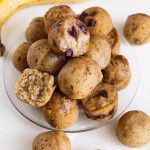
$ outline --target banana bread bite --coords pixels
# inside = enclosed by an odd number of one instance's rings
[[[37,17],[33,19],[26,30],[25,34],[27,41],[32,42],[32,43],[38,40],[42,39],[46,39],[48,36],[45,30],[44,22],[44,18],[42,17]]]
[[[110,63],[103,71],[103,77],[104,75],[103,81],[112,85],[118,90],[120,90],[126,87],[129,83],[131,78],[131,74],[130,67],[128,61],[124,56],[120,55],[116,55],[112,56]]]
[[[58,90],[56,90],[53,94],[50,100],[46,105],[42,107],[43,115],[44,113],[45,118],[50,125],[55,128],[60,129],[67,128],[71,126],[75,123],[77,122],[79,114],[79,110],[78,108],[77,101],[69,98],[61,92]]]
[[[90,35],[88,30],[85,24],[76,18],[74,17],[70,17],[63,20],[57,22],[50,28],[48,36],[48,41],[49,45],[52,49],[56,53],[64,55],[68,57],[77,57],[81,55],[82,55],[88,51],[89,47]]]
[[[149,16],[145,14],[137,13],[139,14],[134,14],[128,17],[125,24],[124,30],[124,34],[126,38],[130,44],[138,45],[142,45],[150,41],[150,16]]]
[[[102,80],[103,76],[100,69],[98,65],[94,60],[84,57],[80,57],[78,58],[74,58],[69,60],[61,70],[59,73],[58,78],[58,84],[61,91],[69,97],[73,99],[82,99],[87,97],[91,92]]]
[[[40,107],[44,105],[49,101],[51,96],[54,91],[55,88],[54,83],[54,77],[50,75],[47,73],[42,73],[35,69],[25,69],[21,75],[20,76],[15,85],[15,93],[18,99],[35,107]]]
[[[107,40],[111,47],[111,51],[113,55],[116,55],[120,53],[120,48],[121,42],[119,34],[116,28],[114,27],[111,31],[107,36],[106,40]]]
[[[24,70],[24,69],[28,68],[27,57],[27,53],[29,48],[31,44],[32,43],[26,42],[22,43],[21,43],[18,48],[17,48],[13,54],[12,59],[13,64],[18,71],[23,72]]]
[[[90,34],[98,36],[102,36],[102,37],[107,35],[112,29],[113,27],[111,17],[108,13],[107,11],[102,8],[98,7],[92,7],[87,9],[82,12],[79,18],[86,24],[89,30]]]
[[[110,64],[111,54],[111,49],[110,45],[106,40],[96,36],[92,36],[94,37],[91,37],[90,41],[90,45],[89,50],[85,55],[85,56],[90,58],[94,60],[95,60],[95,62],[99,65],[101,69],[103,69],[108,66],[109,62]]]
[[[134,110],[135,111],[130,111],[124,114],[120,119],[117,126],[117,134],[118,138],[122,144],[126,145],[130,147],[140,147],[149,142],[150,140],[150,117],[142,111]]]
[[[65,5],[58,5],[60,6],[55,6],[49,9],[44,16],[44,21],[45,27],[47,34],[49,31],[49,30],[53,24],[61,20],[63,20],[67,18],[68,17],[76,16],[74,12],[69,6]]]
[[[112,85],[105,83],[101,83],[94,89],[90,96],[86,98],[81,101],[85,112],[88,118],[101,122],[105,122],[112,118],[115,114],[117,110],[118,106],[118,96],[117,92]]]
[[[68,137],[67,138],[67,134],[64,133],[66,132],[60,131],[47,131],[49,132],[45,132],[40,134],[34,139],[32,147],[32,150],[71,150],[71,143]]]
[[[60,70],[65,63],[66,62],[66,58],[65,57],[54,53],[50,48],[46,39],[42,39],[35,42],[30,46],[27,56],[27,61],[30,67],[30,68],[37,69],[40,71],[45,72],[47,72],[52,75],[56,75]]]

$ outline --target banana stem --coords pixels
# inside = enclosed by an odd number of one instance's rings
[[[5,46],[2,44],[1,39],[1,27],[0,30],[0,56],[4,56],[3,55],[5,51]]]

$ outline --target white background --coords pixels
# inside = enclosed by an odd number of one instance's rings
[[[121,35],[121,41],[127,45],[126,49],[130,46],[130,50],[132,50],[137,57],[139,62],[139,69],[141,78],[140,82],[140,86],[137,93],[136,97],[131,105],[128,110],[138,109],[144,111],[150,115],[150,43],[143,46],[131,46],[127,43],[122,33],[124,23],[128,15],[135,13],[146,13],[150,15],[150,0],[92,0],[88,2],[81,4],[73,4],[72,7],[78,14],[84,9],[88,7],[95,6],[100,6],[105,8],[111,14],[114,24],[118,29]],[[22,117],[13,107],[10,103],[6,95],[3,84],[3,64],[4,58],[0,58],[0,150],[32,150],[32,141],[36,135],[44,131],[45,130],[31,123]],[[73,134],[68,134],[71,140],[73,150],[94,150],[98,149],[105,150],[131,150],[131,148],[126,147],[121,144],[116,138],[115,131],[117,120],[114,121],[114,122],[102,128],[92,131],[83,133]],[[10,45],[15,45],[15,40],[21,42],[25,40],[23,36],[25,29],[31,20],[36,16],[43,15],[46,11],[51,5],[46,5],[44,6],[38,6],[30,8],[25,9],[14,15],[3,28],[3,34],[2,39],[6,46],[6,49]],[[139,149],[144,150],[150,150],[150,143],[145,146]],[[15,34],[19,34],[20,39],[15,39]],[[17,25],[21,29],[17,33]],[[9,49],[6,50],[9,51]]]

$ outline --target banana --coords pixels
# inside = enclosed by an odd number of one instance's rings
[[[4,45],[1,42],[1,31],[2,27],[5,23],[13,14],[19,10],[33,5],[37,5],[51,3],[68,3],[83,2],[87,0],[0,0],[0,52],[1,54],[1,49],[5,50],[4,49]]]

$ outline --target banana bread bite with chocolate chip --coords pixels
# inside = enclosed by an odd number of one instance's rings
[[[82,104],[85,112],[88,118],[98,121],[103,122],[105,122],[112,118],[115,114],[117,110],[118,106],[118,96],[117,92],[112,85],[104,83],[100,84],[92,91],[92,92],[90,96],[82,100]]]
[[[46,105],[42,107],[43,115],[44,113],[45,118],[50,125],[55,128],[60,129],[67,128],[71,126],[75,123],[77,122],[79,114],[79,110],[78,108],[77,101],[69,98],[60,91],[57,89],[53,94],[50,100]]]
[[[71,18],[67,18],[64,20],[59,21],[53,25],[49,31],[48,37],[48,41],[49,45],[52,49],[56,53],[64,55],[68,57],[77,57],[81,55],[82,55],[88,51],[89,47],[90,35],[88,30],[85,24],[76,18],[74,17],[69,17]]]
[[[120,119],[117,126],[117,134],[118,138],[122,144],[126,145],[130,147],[140,147],[149,142],[150,140],[150,117],[145,113],[141,111],[135,110],[134,111],[130,111],[124,114]]]
[[[69,60],[61,70],[59,73],[58,78],[58,83],[60,90],[64,93],[69,97],[73,99],[82,99],[87,97],[91,92],[102,80],[103,76],[101,71],[97,63],[93,60],[89,58],[84,57],[80,57],[78,58],[74,58]]]
[[[27,53],[29,48],[31,44],[32,43],[27,42],[23,42],[25,43],[20,44],[18,48],[17,48],[13,54],[12,59],[13,64],[18,71],[23,72],[24,70],[24,69],[28,68],[27,57]]]
[[[15,85],[15,93],[18,99],[35,107],[41,107],[45,105],[50,99],[52,94],[53,93],[55,88],[54,83],[54,77],[50,75],[47,73],[42,73],[35,69],[25,69],[21,75],[20,76]]]
[[[34,139],[32,147],[32,150],[71,150],[71,143],[68,137],[67,138],[67,134],[64,133],[66,132],[60,131],[47,131],[49,132],[45,132],[40,134]]]
[[[27,61],[30,67],[30,68],[34,69],[38,69],[38,70],[43,72],[47,72],[52,75],[56,75],[60,70],[65,63],[66,62],[66,58],[64,56],[60,55],[57,54],[52,51],[48,44],[48,43],[47,39],[43,39],[35,42],[30,46],[27,56]]]
[[[101,69],[103,69],[108,66],[109,62],[110,64],[111,54],[111,49],[110,45],[106,40],[101,38],[97,36],[92,36],[90,40],[90,43],[89,50],[85,55],[85,56],[94,60],[95,60],[95,62],[99,65]]]
[[[137,13],[139,14],[135,14],[128,17],[125,24],[124,30],[124,34],[126,38],[130,44],[138,45],[142,45],[148,42],[150,42],[150,16],[149,16],[145,14]]]
[[[104,36],[108,34],[112,29],[113,27],[111,18],[107,11],[102,8],[98,7],[93,7],[89,8],[85,10],[81,13],[80,17],[79,17],[81,21],[83,21],[87,26],[89,30],[90,34],[98,36]]]
[[[49,9],[44,16],[44,20],[46,32],[47,32],[48,34],[49,30],[53,24],[61,20],[64,20],[68,17],[76,16],[74,12],[69,6],[65,5],[58,5],[60,6],[55,6]]]
[[[44,18],[42,17],[37,17],[33,19],[29,25],[29,26],[26,30],[25,34],[27,41],[32,42],[32,43],[38,40],[42,39],[46,39],[48,36],[45,30],[44,22]]]
[[[124,56],[120,55],[116,55],[112,56],[110,63],[103,71],[103,77],[104,75],[103,81],[112,85],[118,90],[120,90],[124,88],[128,85],[131,78],[131,74],[130,67],[128,61]]]

